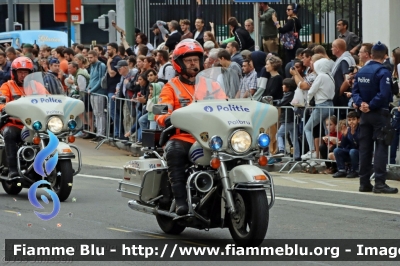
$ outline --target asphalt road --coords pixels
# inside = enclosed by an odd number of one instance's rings
[[[34,213],[34,208],[27,199],[27,188],[17,196],[8,196],[0,188],[0,243],[4,243],[5,239],[74,239],[163,239],[171,237],[164,234],[158,226],[154,216],[132,211],[127,205],[128,199],[123,198],[116,190],[123,173],[121,166],[133,157],[127,157],[127,152],[103,145],[97,152],[92,144],[79,140],[83,155],[92,158],[86,161],[80,174],[75,178],[72,193],[66,202],[61,203],[61,210],[57,217],[49,221],[41,221]],[[325,175],[283,174],[273,173],[276,189],[276,202],[270,213],[269,227],[266,239],[399,239],[400,213],[399,195],[378,195],[357,193],[357,180],[335,180]],[[189,262],[100,262],[85,262],[63,263],[70,265],[200,265],[206,263],[212,265],[265,265],[266,262]],[[196,239],[199,245],[205,245],[219,239],[231,239],[228,229],[213,229],[208,232],[187,228],[180,236],[172,237],[180,241]],[[278,265],[395,265],[395,262],[305,262],[301,261],[291,262],[269,262]],[[389,184],[399,186],[398,182],[390,180]],[[1,257],[4,256],[4,251],[0,251]]]

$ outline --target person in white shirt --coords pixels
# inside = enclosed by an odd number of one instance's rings
[[[302,156],[302,160],[309,159],[314,159],[319,157],[315,150],[314,143],[313,132],[313,128],[321,122],[325,121],[326,118],[334,114],[334,108],[317,108],[322,107],[333,106],[333,99],[335,95],[335,85],[334,80],[329,71],[331,65],[328,59],[322,58],[313,64],[313,68],[317,74],[317,76],[308,92],[307,97],[308,104],[314,97],[316,108],[312,110],[311,116],[305,126],[304,129],[305,134],[310,150],[308,153]],[[328,134],[325,123],[324,123],[325,135]]]
[[[175,70],[172,65],[168,60],[169,60],[169,55],[167,51],[163,50],[158,50],[157,52],[156,61],[160,64],[160,68],[157,76],[158,76],[159,81],[163,82],[165,84],[171,79],[176,76],[176,74]]]
[[[139,47],[139,45],[142,44],[146,45],[147,46],[149,50],[148,49],[149,54],[154,48],[152,44],[148,42],[148,37],[143,33],[139,33],[136,37],[136,45],[134,47],[134,52],[137,56]]]

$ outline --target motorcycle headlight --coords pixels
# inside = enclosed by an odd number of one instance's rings
[[[57,134],[61,132],[63,128],[63,124],[62,120],[58,117],[51,117],[48,122],[47,126],[50,131]]]
[[[221,138],[222,137],[216,136],[214,136],[210,139],[209,143],[208,143],[210,148],[214,151],[218,151],[222,148],[223,142]]]
[[[251,148],[252,140],[251,135],[247,132],[244,130],[237,130],[231,135],[230,140],[230,145],[233,150],[237,153],[243,153],[247,152]]]
[[[268,147],[270,142],[270,138],[267,134],[263,133],[259,135],[258,140],[258,144],[260,148],[264,148]]]

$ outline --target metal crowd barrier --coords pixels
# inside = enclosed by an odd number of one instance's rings
[[[291,106],[282,106],[277,109],[280,109],[280,113],[285,111],[285,122],[283,123],[279,126],[279,122],[277,124],[277,131],[276,138],[279,146],[279,137],[278,135],[279,129],[283,124],[285,127],[283,140],[284,144],[284,151],[285,155],[279,158],[287,159],[288,160],[280,170],[279,172],[281,172],[290,164],[294,163],[294,166],[287,173],[291,173],[298,163],[302,163],[298,161],[295,161],[296,146],[295,142],[297,141],[297,148],[300,148],[300,145],[298,137],[299,135],[299,131],[297,127],[299,118],[296,114],[295,112],[295,108]],[[288,115],[287,111],[290,109],[293,110],[293,127],[292,131],[288,130],[288,119]],[[288,133],[290,134],[290,138],[293,146],[290,150],[289,154],[291,154],[291,156],[287,156],[287,142],[288,144],[287,137]],[[278,120],[279,121],[280,120],[280,116]]]
[[[279,109],[283,109],[293,108],[294,112],[294,121],[302,120],[302,123],[296,123],[298,127],[302,125],[302,129],[294,128],[293,131],[293,135],[296,136],[295,130],[298,129],[297,136],[302,136],[301,145],[301,155],[306,154],[305,150],[307,141],[304,128],[311,116],[310,110],[317,109],[328,109],[328,115],[323,116],[321,111],[319,114],[318,122],[311,127],[319,126],[319,133],[318,137],[314,137],[313,131],[314,150],[317,154],[317,158],[306,159],[299,161],[295,161],[295,151],[293,151],[293,157],[286,156],[286,144],[285,147],[285,154],[284,158],[288,160],[278,172],[282,172],[289,164],[294,164],[287,173],[292,173],[292,172],[298,164],[306,164],[311,167],[309,160],[310,161],[335,163],[337,161],[329,159],[329,149],[327,149],[326,159],[319,158],[320,156],[319,146],[323,143],[322,137],[330,134],[329,132],[325,133],[325,122],[328,117],[335,115],[337,118],[337,131],[336,137],[339,138],[340,126],[340,120],[346,120],[345,126],[348,127],[347,120],[347,116],[350,111],[355,111],[355,109],[350,107],[326,106],[317,106],[319,107],[312,106],[300,108],[295,108],[286,106]],[[390,158],[392,146],[391,144],[388,148],[388,158],[387,169],[400,167],[399,163],[390,164]],[[393,118],[397,108],[393,108],[391,112]],[[370,180],[374,179],[374,174],[371,174]],[[319,140],[316,147],[315,141],[318,138]],[[288,132],[285,128],[285,139]],[[307,143],[308,149],[310,151],[312,150]],[[285,121],[287,121],[287,112],[285,116]],[[339,146],[337,142],[335,148]],[[396,159],[398,156],[398,152],[396,154]],[[292,139],[293,145],[295,140]],[[396,147],[396,151],[398,151],[398,147]],[[323,131],[320,130],[323,127]],[[371,163],[373,164],[373,158]]]
[[[112,140],[120,141],[130,145],[137,142],[138,138],[138,129],[139,125],[138,120],[141,117],[138,117],[138,109],[137,107],[138,103],[126,98],[119,98],[115,97],[112,101],[114,101],[114,104],[109,102],[110,105],[108,109],[110,111],[109,115],[110,119],[113,123],[113,130],[109,129],[110,133],[113,137],[112,136]],[[116,125],[118,128],[118,136],[115,135],[115,129]],[[128,131],[131,133],[129,137],[125,137],[125,135]],[[135,132],[131,132],[132,126],[135,126]],[[135,133],[134,137],[131,136]],[[111,110],[113,110],[113,116]],[[134,116],[131,114],[135,114]]]
[[[104,134],[98,134],[97,121],[99,118],[95,115],[92,102],[98,99],[95,98],[100,98],[103,100],[98,107],[100,112],[104,113],[104,109],[109,107],[109,103],[107,95],[105,95],[94,93],[89,94],[86,90],[85,92],[81,92],[81,98],[84,103],[85,107],[84,114],[83,112],[84,122],[89,120],[88,128],[83,127],[83,132],[94,135],[98,135],[104,139],[97,143],[96,148],[97,149],[105,142],[109,139],[109,133],[110,117],[105,113],[105,118],[104,127],[105,131]]]
[[[115,97],[111,99],[106,95],[102,95],[93,93],[89,94],[87,92],[83,92],[81,97],[85,104],[85,110],[83,115],[85,119],[84,123],[92,118],[93,123],[89,123],[89,128],[84,128],[82,132],[96,135],[97,131],[95,131],[96,125],[96,117],[93,112],[92,103],[92,96],[104,97],[105,106],[100,110],[106,113],[106,119],[105,134],[100,136],[104,138],[97,144],[96,149],[98,149],[105,142],[110,142],[119,141],[130,146],[131,145],[137,143],[142,130],[139,123],[139,119],[143,114],[143,110],[138,110],[138,105],[139,103],[126,98],[119,98]],[[118,127],[118,136],[115,135],[115,127]],[[130,137],[125,137],[125,133],[131,132]],[[121,148],[117,145],[114,145],[119,149]]]
[[[319,140],[318,147],[315,143],[315,138],[313,134],[314,146],[314,150],[319,158],[320,154],[319,147],[323,142],[322,137],[329,135],[329,132],[327,128],[325,123],[328,118],[332,116],[336,116],[337,120],[337,131],[336,138],[339,138],[339,133],[341,129],[339,128],[340,120],[347,120],[347,115],[350,111],[354,111],[354,108],[347,107],[329,106],[309,106],[304,108],[304,112],[302,118],[302,127],[303,125],[302,134],[302,151],[304,156],[305,145],[305,141],[307,141],[304,128],[311,117],[312,113],[307,111],[312,111],[314,109],[318,109],[322,110],[324,109],[328,109],[328,116],[323,116],[321,111],[319,114],[319,119],[318,123],[312,125],[312,135],[315,126],[318,126],[320,130],[322,126],[325,131],[319,130],[319,134],[318,138]],[[334,160],[329,160],[328,158],[330,153],[328,148],[326,155],[327,159],[314,158],[310,158],[310,160],[318,162],[337,162]],[[310,114],[307,120],[306,117],[307,112]],[[306,161],[301,163],[307,163],[311,168],[311,165]],[[341,110],[346,111],[344,116]],[[335,148],[339,146],[337,142]],[[347,121],[346,122],[346,128],[347,126]],[[309,146],[310,152],[311,150]]]

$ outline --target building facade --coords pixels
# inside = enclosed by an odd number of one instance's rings
[[[36,30],[40,29],[57,30],[61,30],[67,32],[67,28],[66,23],[58,22],[54,22],[53,0],[13,0],[14,6],[14,21],[22,24],[24,30]],[[92,22],[102,14],[107,14],[109,10],[116,10],[116,0],[81,0],[82,4],[82,19],[81,23],[72,23],[71,30],[73,34],[72,40],[78,43],[90,44],[94,40],[100,44],[108,43],[108,33],[99,29],[97,22]],[[8,0],[0,0],[0,19],[0,32],[6,31],[6,18],[8,18]]]

